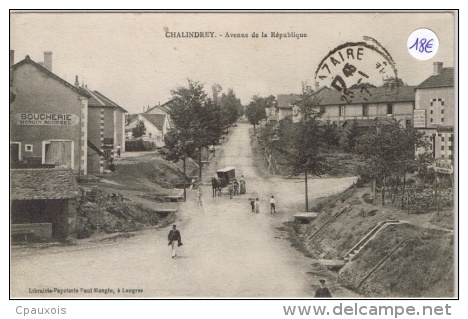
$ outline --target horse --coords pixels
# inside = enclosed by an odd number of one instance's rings
[[[218,193],[220,187],[218,179],[214,177],[213,176],[211,181],[212,183],[212,193],[213,197],[215,197],[219,194]]]

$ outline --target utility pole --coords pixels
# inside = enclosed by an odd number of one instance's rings
[[[308,212],[308,177],[307,168],[305,171],[305,211]]]

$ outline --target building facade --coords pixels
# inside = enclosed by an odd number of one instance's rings
[[[110,162],[114,157],[117,151],[117,148],[120,144],[121,152],[125,152],[125,114],[127,111],[122,107],[108,98],[98,91],[89,89],[87,86],[82,87],[90,96],[88,104],[88,132],[87,136],[88,144],[88,171],[91,173],[102,173],[107,170]],[[78,78],[74,84],[79,87]]]
[[[52,73],[52,52],[45,52],[45,57],[43,65],[35,62],[28,56],[23,60],[11,66],[11,88],[15,93],[15,97],[10,106],[10,150],[12,166],[21,164],[34,165],[48,164],[57,167],[64,167],[71,168],[75,174],[87,175],[87,139],[88,125],[87,112],[89,95],[83,90],[78,88]]]
[[[430,145],[430,150],[434,159],[445,160],[453,163],[455,152],[455,137],[454,133],[455,117],[454,67],[443,67],[443,62],[435,62],[433,66],[433,74],[416,87],[415,96],[414,127],[423,131]]]

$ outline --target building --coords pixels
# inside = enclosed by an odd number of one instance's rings
[[[142,138],[147,141],[154,142],[157,147],[164,147],[164,138],[167,133],[171,128],[169,120],[169,116],[163,113],[161,114],[157,114],[141,113],[134,117],[127,123],[126,128],[126,132],[131,133],[133,129],[137,126],[139,121],[143,122],[146,130],[146,134]]]
[[[77,198],[80,193],[74,172],[70,169],[59,169],[55,168],[47,169],[39,168],[41,169],[11,169],[10,172],[11,227],[13,236],[31,236],[38,240],[47,239],[62,239],[75,233],[76,228],[77,208]]]
[[[108,98],[98,91],[89,89],[86,85],[81,87],[90,97],[88,103],[88,131],[87,135],[88,147],[88,151],[87,164],[89,173],[102,173],[108,169],[109,162],[115,155],[119,144],[123,153],[125,150],[125,114],[128,112],[122,107]],[[75,86],[79,87],[78,77],[76,77]]]
[[[455,112],[454,71],[454,67],[443,67],[443,62],[434,62],[433,67],[433,74],[415,88],[414,127],[423,131],[430,143],[430,151],[432,152],[433,158],[451,161],[453,163],[455,148],[454,150],[455,140],[454,134]]]
[[[90,96],[86,91],[69,83],[52,72],[52,52],[45,52],[43,65],[35,62],[28,56],[23,60],[11,66],[11,76],[10,91],[14,93],[14,98],[10,105],[10,155],[12,166],[19,165],[27,165],[39,167],[44,164],[60,167],[71,168],[75,174],[86,175],[87,171],[88,100]],[[10,52],[10,63],[14,63],[14,58]]]
[[[279,94],[277,97],[278,112],[277,117],[278,115],[278,121],[280,121],[290,116],[294,118],[297,114],[297,108],[294,108],[294,103],[300,100],[300,95],[292,94]],[[293,114],[293,108],[296,113]]]
[[[349,89],[355,95],[348,103],[344,103],[342,96],[339,92],[326,88],[319,90],[317,94],[320,106],[324,112],[321,118],[340,127],[346,121],[351,119],[368,120],[372,120],[376,118],[389,117],[396,119],[402,127],[412,126],[412,120],[415,101],[414,86],[403,86],[397,87],[390,84],[386,86],[374,88],[368,88],[363,91],[359,89]]]

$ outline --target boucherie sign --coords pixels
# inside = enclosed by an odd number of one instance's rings
[[[16,125],[53,125],[72,126],[78,124],[79,120],[79,116],[73,114],[49,113],[19,113],[15,115]]]

